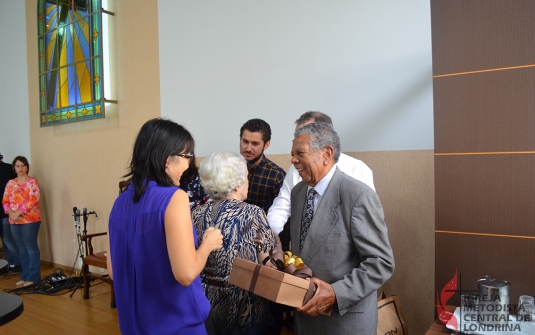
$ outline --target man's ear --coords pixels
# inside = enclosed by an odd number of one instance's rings
[[[267,150],[267,149],[270,145],[270,141],[267,141],[264,145],[264,150],[263,148],[264,151]]]
[[[323,149],[323,151],[324,165],[328,165],[331,160],[334,160],[334,148],[330,146],[328,146]]]

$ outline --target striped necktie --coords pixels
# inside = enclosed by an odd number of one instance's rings
[[[301,224],[300,239],[300,250],[302,250],[307,233],[314,214],[314,195],[317,193],[315,189],[311,188],[308,192],[307,202],[306,202],[303,215]]]

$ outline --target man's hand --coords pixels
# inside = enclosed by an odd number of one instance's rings
[[[300,312],[306,315],[311,316],[316,316],[321,313],[326,311],[335,304],[336,300],[336,296],[333,289],[331,285],[323,281],[313,277],[310,280],[315,283],[317,287],[314,295],[303,307],[296,309]]]

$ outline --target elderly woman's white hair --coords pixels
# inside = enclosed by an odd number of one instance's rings
[[[247,165],[245,160],[241,155],[230,152],[218,152],[210,155],[201,162],[199,169],[199,174],[201,181],[201,183],[206,193],[213,199],[219,199],[228,197],[233,192],[235,188],[243,185],[247,178]]]

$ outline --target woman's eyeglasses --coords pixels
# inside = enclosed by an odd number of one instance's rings
[[[172,156],[179,156],[185,158],[189,160],[189,162],[190,164],[193,158],[193,154],[176,154]]]

